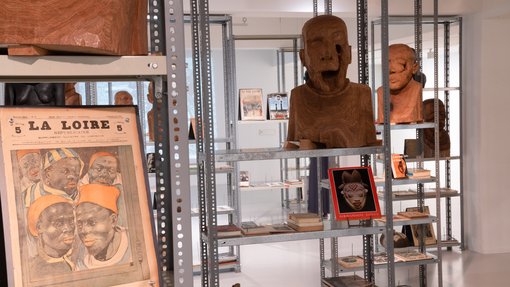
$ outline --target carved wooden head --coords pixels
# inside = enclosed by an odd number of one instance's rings
[[[307,84],[319,91],[330,92],[341,90],[347,84],[346,77],[348,65],[351,63],[351,48],[348,42],[348,36],[346,24],[341,18],[331,15],[322,15],[310,19],[304,25],[302,29],[302,35],[304,44],[304,48],[300,50],[300,58],[306,67],[309,78]]]
[[[412,79],[414,74],[418,72],[420,66],[416,62],[415,51],[407,45],[403,44],[394,44],[389,47],[389,71],[390,69],[389,82],[390,90],[393,92],[397,92],[403,89]]]

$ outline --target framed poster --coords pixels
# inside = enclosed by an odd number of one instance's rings
[[[250,88],[246,89],[239,89],[240,116],[241,120],[265,120],[265,114],[264,110],[262,89],[258,88]]]
[[[2,216],[5,233],[6,256],[9,286],[158,286],[158,268],[153,217],[148,198],[149,191],[145,177],[146,166],[136,108],[132,106],[117,107],[0,107],[0,128],[1,146],[0,163]]]
[[[269,120],[285,120],[289,118],[288,101],[288,97],[286,93],[271,93],[267,95],[267,108],[269,115]]]
[[[371,167],[347,167],[345,168],[330,168],[328,172],[331,188],[330,188],[335,211],[335,216],[337,220],[362,219],[372,219],[381,218],[381,214],[376,190]]]
[[[427,245],[433,245],[437,243],[437,242],[434,230],[432,223],[427,223],[429,224],[423,224],[424,228],[424,235],[423,233],[424,240],[424,244]],[[419,246],[419,240],[422,235],[421,234],[421,230],[420,225],[410,225],[414,246]],[[419,212],[419,208],[417,207],[408,207],[407,209],[406,207],[406,212]],[[423,209],[423,213],[430,215],[429,207],[424,205]]]

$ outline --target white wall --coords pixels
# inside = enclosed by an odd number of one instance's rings
[[[507,151],[510,135],[507,128],[510,103],[510,98],[507,91],[508,87],[508,79],[507,75],[510,62],[507,57],[510,40],[507,36],[510,29],[509,5],[508,1],[495,0],[484,2],[482,11],[464,17],[464,73],[464,128],[463,132],[464,154],[464,184],[466,216],[466,237],[469,249],[483,253],[493,253],[510,252],[510,245],[508,241],[510,234],[510,223],[508,219],[508,213],[510,198],[507,186],[508,166],[510,156]]]

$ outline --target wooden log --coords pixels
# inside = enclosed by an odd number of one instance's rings
[[[93,1],[71,0],[42,0],[34,1],[12,0],[3,0],[0,12],[0,44],[13,45],[31,45],[52,51],[58,51],[68,53],[83,53],[113,55],[146,55],[148,50],[147,31],[147,0],[97,0]]]

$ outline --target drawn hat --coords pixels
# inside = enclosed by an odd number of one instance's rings
[[[88,202],[93,203],[110,210],[115,213],[118,214],[117,200],[120,195],[120,191],[116,187],[107,185],[97,184],[87,184],[82,186],[79,190],[80,192],[79,196],[79,200],[77,206],[84,202]]]
[[[17,159],[19,160],[24,156],[27,154],[31,153],[35,153],[39,154],[40,152],[40,150],[38,149],[25,149],[23,150],[17,150],[16,153]]]
[[[73,150],[68,148],[55,148],[57,149],[49,150],[45,155],[43,168],[45,169],[49,167],[54,163],[62,159],[67,158],[77,158],[80,162],[81,169],[82,169],[84,165],[78,154]]]
[[[92,165],[97,158],[106,156],[110,156],[115,158],[115,155],[111,153],[107,152],[95,152],[91,157],[89,161],[89,167],[92,166]]]
[[[342,173],[342,177],[343,185],[342,183],[339,187],[339,189],[343,189],[345,186],[353,183],[360,184],[365,188],[368,188],[368,185],[363,182],[362,179],[361,174],[356,170],[355,170],[351,173],[347,170]]]
[[[27,213],[27,217],[28,227],[30,234],[36,237],[38,236],[37,223],[42,212],[47,208],[52,205],[59,203],[65,203],[72,204],[72,202],[64,197],[50,194],[39,197],[35,200],[30,206]]]

